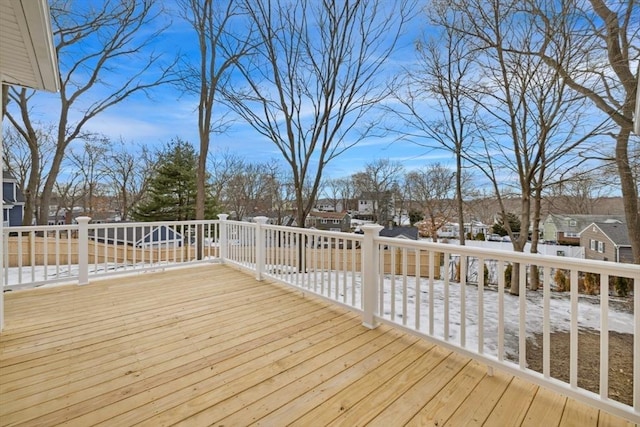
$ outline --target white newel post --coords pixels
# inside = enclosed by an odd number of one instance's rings
[[[79,285],[85,285],[89,283],[88,266],[89,262],[88,255],[89,250],[88,245],[88,225],[91,219],[90,217],[83,216],[76,218],[79,226],[78,239],[78,263],[79,267],[78,282]]]
[[[220,221],[219,226],[220,227],[219,232],[219,256],[223,263],[227,261],[226,260],[228,255],[228,244],[227,229],[227,225],[226,221],[229,216],[228,214],[217,214]]]
[[[362,283],[363,303],[363,325],[368,328],[373,329],[377,327],[375,318],[378,313],[378,276],[379,268],[378,264],[379,260],[379,253],[378,246],[373,239],[379,236],[379,232],[385,227],[374,224],[361,225],[361,229],[364,233],[364,240],[362,248],[362,271],[363,279]]]
[[[265,232],[262,226],[267,223],[268,218],[264,216],[259,216],[254,218],[257,225],[256,230],[256,279],[260,281],[264,279],[262,277],[265,267]]]

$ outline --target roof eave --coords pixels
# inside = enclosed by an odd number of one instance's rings
[[[4,83],[53,92],[58,92],[60,88],[59,75],[55,48],[52,31],[49,8],[47,0],[1,0],[8,4],[13,12],[22,38],[28,63],[24,65],[31,70],[32,74],[28,80],[26,76],[10,75],[0,66],[0,77]],[[8,57],[2,60],[17,60],[5,52]]]

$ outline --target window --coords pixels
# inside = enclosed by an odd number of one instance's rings
[[[590,239],[590,250],[591,250],[595,251],[596,249],[596,241],[592,239]]]
[[[579,233],[573,232],[565,232],[565,237],[570,238],[578,238],[580,237]]]
[[[333,224],[340,224],[341,222],[342,221],[338,219],[334,219],[333,222]]]
[[[327,219],[321,219],[320,223],[321,222],[323,224],[327,224]]]
[[[569,224],[571,227],[575,227],[577,224],[578,223],[574,220],[570,220],[569,223]]]
[[[602,242],[598,241],[598,252],[603,253],[604,253],[605,249],[605,247],[604,242]]]

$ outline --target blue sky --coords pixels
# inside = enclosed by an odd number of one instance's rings
[[[153,89],[150,98],[141,94],[132,97],[110,108],[93,119],[85,126],[86,130],[102,134],[115,141],[120,139],[137,144],[142,143],[150,147],[160,147],[176,136],[198,145],[197,118],[197,99],[195,95],[182,93],[176,86],[166,86]],[[397,141],[395,136],[376,136],[364,140],[331,162],[325,170],[325,175],[331,177],[347,176],[362,169],[366,163],[381,158],[400,161],[409,169],[421,166],[431,162],[451,163],[453,159],[450,154],[442,152],[428,152],[425,148],[406,142]],[[276,146],[239,119],[229,129],[227,133],[213,135],[210,151],[228,150],[251,162],[257,162],[282,158]],[[196,42],[193,30],[174,13],[163,15],[164,21],[173,20],[162,38],[157,40],[154,47],[157,51],[162,50],[168,61],[179,50],[184,53],[194,52]],[[419,19],[409,28],[388,64],[388,70],[396,70],[413,59],[413,43],[420,33],[424,19]],[[43,123],[56,120],[56,115],[49,116],[48,112],[57,110],[58,100],[56,95],[37,93],[33,111]],[[82,99],[84,103],[91,103],[91,97]],[[120,64],[119,67],[128,68],[129,64]],[[172,6],[172,2],[167,2],[168,7]]]
[[[175,86],[166,86],[153,89],[150,98],[142,94],[134,96],[106,110],[87,124],[85,130],[102,134],[115,141],[122,140],[136,145],[141,143],[151,148],[159,148],[172,139],[177,137],[198,145],[197,118],[197,100],[196,95],[185,93]],[[334,160],[325,168],[324,177],[341,177],[350,175],[363,169],[366,163],[383,158],[401,162],[409,170],[436,162],[453,167],[454,161],[452,154],[444,151],[435,151],[404,141],[400,141],[393,135],[369,137]],[[283,157],[273,143],[257,133],[250,125],[238,120],[229,129],[227,133],[213,136],[210,151],[229,151],[251,162],[262,162]],[[163,14],[156,25],[171,24],[163,36],[156,40],[153,48],[165,55],[168,62],[180,51],[184,53],[195,53],[197,43],[193,29],[174,12]],[[387,63],[385,72],[391,74],[405,66],[410,66],[414,60],[414,43],[427,29],[424,15],[419,14],[408,28],[393,55]],[[56,95],[39,93],[33,110],[44,123],[54,120],[56,116],[48,117],[48,111],[55,111],[59,102]],[[121,63],[116,71],[131,68],[131,63]],[[380,117],[373,115],[370,120],[394,120],[389,117]],[[82,101],[89,104],[92,99],[86,98]],[[166,1],[167,6],[173,5],[172,1]],[[484,179],[477,173],[477,180]],[[426,108],[424,114],[430,114]]]

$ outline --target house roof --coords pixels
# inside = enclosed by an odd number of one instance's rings
[[[585,228],[585,229],[595,225],[617,246],[622,246],[629,247],[631,246],[628,233],[628,229],[626,223],[608,222],[594,222]]]
[[[551,219],[558,231],[579,233],[592,223],[616,222],[619,223],[624,221],[624,216],[616,215],[597,215],[575,214],[550,214],[545,222]],[[575,221],[575,225],[571,226],[571,221]]]
[[[48,4],[47,0],[0,0],[0,29],[2,27],[0,49],[0,80],[4,83],[55,92],[59,91],[59,78],[56,54],[54,45]]]
[[[359,200],[375,200],[386,197],[390,197],[392,194],[392,192],[388,190],[380,192],[368,191],[363,191],[360,196]]]
[[[419,230],[415,227],[401,226],[397,226],[392,228],[385,228],[380,231],[379,236],[384,237],[405,238],[413,240],[418,240],[418,236]]]
[[[308,218],[315,217],[315,218],[332,219],[338,219],[343,220],[346,216],[350,215],[346,212],[330,212],[318,211],[314,211],[309,213]]]
[[[105,228],[99,228],[96,230],[89,230],[89,237],[95,240],[102,241],[106,240],[112,242],[136,245],[140,243],[150,243],[180,240],[183,238],[181,234],[165,226],[127,226],[125,222],[122,226]]]

